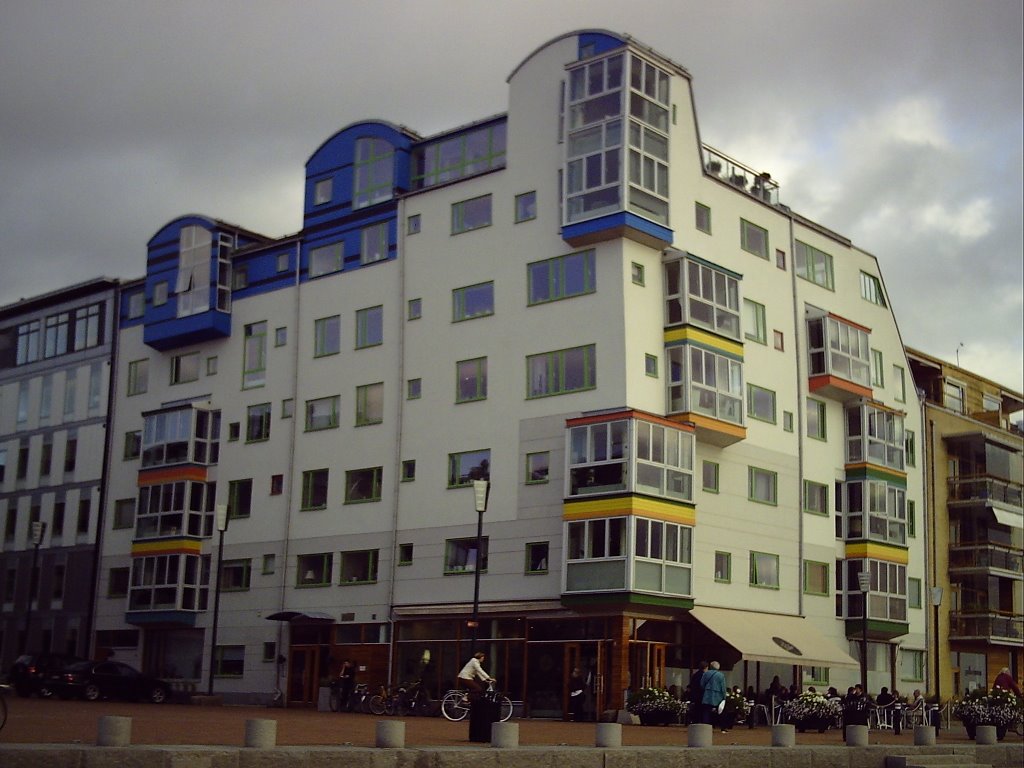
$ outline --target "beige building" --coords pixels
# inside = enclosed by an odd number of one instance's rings
[[[933,669],[927,671],[930,691],[944,698],[978,687],[989,687],[1004,666],[1019,680],[1022,672],[1024,627],[1024,518],[1022,512],[1022,455],[1024,448],[1020,422],[1011,425],[1010,417],[1024,409],[1024,395],[918,350],[906,350],[915,382],[924,395],[923,455],[927,460],[924,479],[928,510],[926,537],[928,550],[930,594],[929,648],[933,654]]]

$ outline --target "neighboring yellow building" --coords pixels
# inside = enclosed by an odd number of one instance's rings
[[[1024,408],[1024,395],[927,354],[907,348],[907,355],[917,387],[922,390],[925,411],[922,455],[925,461],[926,535],[930,562],[928,579],[934,589],[924,597],[931,602],[932,617],[929,623],[929,653],[934,667],[923,672],[930,691],[944,698],[980,686],[989,687],[1001,669],[1007,666],[1018,681],[1024,668],[1024,525],[1022,486],[1024,441],[1018,424],[1010,424],[1010,416]],[[935,605],[935,587],[942,590],[940,605]]]

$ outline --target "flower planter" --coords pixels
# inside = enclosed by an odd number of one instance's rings
[[[816,730],[820,733],[824,733],[832,724],[832,719],[824,717],[809,717],[794,723],[797,731],[802,733],[811,730]]]

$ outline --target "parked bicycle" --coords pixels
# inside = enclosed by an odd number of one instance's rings
[[[381,692],[370,699],[370,711],[376,715],[427,716],[431,714],[432,704],[429,694],[420,679],[394,689],[381,687]]]
[[[452,689],[445,694],[441,702],[441,713],[449,720],[455,722],[464,720],[469,713],[472,704],[470,695],[465,690]],[[480,695],[490,701],[497,702],[499,706],[499,720],[504,722],[511,718],[513,711],[513,705],[509,697],[494,689],[493,681],[488,684],[487,690]]]
[[[372,697],[368,684],[363,683],[357,683],[345,706],[346,711],[368,714],[370,711],[370,701]],[[334,703],[332,697],[332,709]]]

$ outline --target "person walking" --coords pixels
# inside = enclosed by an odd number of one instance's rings
[[[691,676],[689,687],[689,699],[688,722],[690,724],[698,723],[702,722],[702,703],[703,695],[702,678],[708,666],[708,661],[701,660],[698,667]]]
[[[484,653],[477,651],[469,660],[458,674],[458,682],[459,688],[467,690],[471,694],[479,694],[486,690],[482,683],[489,683],[495,681],[483,668],[482,664],[486,657]]]
[[[720,665],[718,661],[712,661],[702,677],[701,686],[703,690],[702,701],[702,722],[713,726],[718,722],[719,706],[724,700],[726,695],[726,684],[724,675],[720,670]]]
[[[586,684],[582,671],[579,667],[574,667],[569,681],[569,695],[568,718],[570,721],[581,722],[584,718],[584,705]]]
[[[339,691],[340,709],[347,709],[349,706],[355,683],[356,668],[350,659],[345,659],[342,664],[339,674]]]

